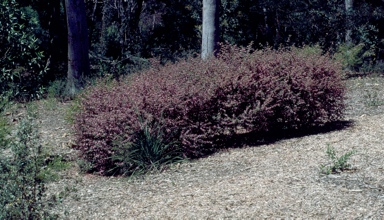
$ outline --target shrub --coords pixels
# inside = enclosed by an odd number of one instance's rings
[[[59,216],[51,215],[47,209],[48,204],[45,200],[45,187],[40,176],[43,159],[41,153],[41,145],[38,144],[38,140],[37,131],[34,129],[33,124],[29,119],[25,119],[20,122],[19,128],[16,134],[16,139],[11,141],[10,144],[12,152],[12,155],[2,157],[0,161],[0,182],[1,186],[0,193],[0,204],[2,208],[0,210],[0,219],[55,219]]]
[[[141,129],[140,117],[145,123],[159,122],[160,129],[166,138],[162,140],[164,144],[176,141],[180,143],[184,156],[189,157],[199,157],[215,151],[223,145],[229,136],[243,130],[247,132],[267,131],[273,129],[293,129],[320,125],[341,119],[344,107],[344,86],[342,82],[340,64],[332,62],[329,56],[315,53],[302,53],[300,48],[294,48],[276,51],[269,49],[252,52],[250,47],[242,48],[223,44],[217,58],[204,61],[198,58],[192,58],[163,66],[153,63],[152,68],[131,76],[126,81],[116,82],[108,86],[102,83],[88,89],[80,99],[80,109],[74,121],[77,138],[77,147],[82,153],[82,157],[93,163],[94,170],[104,174],[107,169],[115,167],[117,162],[110,159],[114,154],[113,144],[118,138],[127,143],[134,141],[134,137]]]
[[[364,49],[365,45],[361,43],[357,45],[351,45],[343,44],[338,47],[336,52],[333,57],[344,65],[342,66],[346,69],[353,70],[358,70],[361,65],[362,65],[364,60],[363,59],[366,54],[363,49]]]
[[[8,93],[4,93],[6,94],[0,94],[0,149],[2,149],[8,147],[9,143],[9,138],[11,131],[11,126],[8,119],[5,115],[6,114],[5,111],[8,110],[8,109],[11,104],[10,99],[9,101],[10,94]]]
[[[37,33],[41,30],[37,12],[30,7],[23,7],[22,9],[16,0],[3,0],[0,4],[0,40],[2,44],[0,51],[2,55],[0,58],[0,93],[10,90],[13,90],[13,96],[20,98],[36,98],[40,93],[42,81],[47,70],[46,61],[42,49],[40,38],[42,38],[43,33]]]

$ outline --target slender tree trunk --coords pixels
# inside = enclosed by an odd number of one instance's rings
[[[107,29],[111,22],[111,14],[113,13],[111,9],[111,1],[105,1],[103,2],[102,15],[102,20],[101,25],[100,36],[99,41],[100,39],[100,45],[98,48],[98,52],[99,54],[104,56],[107,52],[108,44]]]
[[[351,45],[352,41],[352,36],[351,23],[352,25],[351,16],[351,12],[353,9],[353,4],[354,0],[345,0],[346,19],[346,26],[345,41],[348,46]]]
[[[220,0],[203,0],[203,13],[202,36],[202,51],[201,55],[202,59],[207,59],[212,56],[214,56],[218,48],[219,34],[219,12]]]
[[[131,29],[134,30],[135,33],[138,33],[139,31],[139,27],[141,12],[142,14],[144,0],[136,0],[136,7],[133,18],[134,19],[134,23],[133,21]]]
[[[83,86],[83,76],[89,75],[90,69],[89,58],[88,33],[84,0],[65,0],[65,5],[67,18],[68,40],[68,62],[67,85],[66,89],[69,96],[74,96]]]
[[[48,22],[49,44],[49,58],[50,64],[49,68],[52,70],[56,69],[59,63],[66,61],[67,50],[66,50],[67,36],[61,34],[67,32],[65,24],[61,20],[61,11],[60,13],[61,0],[52,0],[46,2],[46,12],[49,16]],[[56,79],[57,75],[55,74],[48,74],[47,79],[52,80]]]

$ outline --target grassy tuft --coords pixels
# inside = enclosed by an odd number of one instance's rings
[[[118,172],[124,175],[131,175],[147,173],[154,170],[158,171],[170,164],[183,161],[183,158],[177,144],[175,143],[166,143],[163,132],[162,133],[161,128],[156,122],[148,123],[142,122],[142,129],[135,134],[132,142],[123,142],[123,139],[119,139],[114,142],[114,148],[115,153],[112,157],[112,161],[118,165],[108,173]]]

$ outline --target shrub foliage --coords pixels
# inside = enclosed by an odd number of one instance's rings
[[[0,219],[56,219],[59,217],[51,213],[48,209],[51,204],[46,199],[46,188],[40,177],[42,171],[43,161],[42,147],[39,143],[39,138],[38,133],[30,118],[21,120],[16,133],[16,138],[8,142],[11,150],[11,156],[3,155],[0,159],[0,182],[1,186],[0,193]],[[2,138],[0,135],[0,143],[3,143]]]
[[[35,93],[39,90],[47,70],[46,61],[41,44],[41,40],[43,33],[38,33],[38,30],[41,30],[37,12],[30,7],[20,8],[19,1],[13,0],[4,0],[0,2],[0,41],[2,45],[0,49],[1,56],[0,59],[0,93],[12,90],[14,96],[21,98],[33,98]]]
[[[153,62],[152,68],[131,76],[124,81],[107,84],[99,83],[86,91],[80,99],[80,107],[75,120],[75,128],[77,136],[76,148],[80,150],[83,158],[93,163],[93,170],[102,173],[118,165],[118,161],[111,159],[117,151],[113,143],[122,139],[126,143],[135,142],[143,128],[142,124],[150,124],[155,121],[160,127],[164,144],[175,142],[180,143],[183,155],[190,158],[199,157],[212,152],[223,146],[228,137],[241,131],[251,132],[266,131],[273,129],[294,129],[322,125],[328,122],[338,120],[342,117],[344,106],[344,88],[340,64],[333,62],[328,56],[315,53],[303,53],[302,49],[296,48],[277,50],[266,49],[259,51],[251,51],[251,47],[241,48],[223,44],[217,58],[204,61],[198,58],[192,58],[163,66]]]

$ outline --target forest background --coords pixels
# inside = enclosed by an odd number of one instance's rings
[[[258,48],[269,46],[276,48],[283,46],[319,45],[322,49],[342,57],[345,67],[351,70],[365,72],[382,71],[384,67],[384,2],[380,0],[363,0],[347,1],[328,0],[324,1],[316,0],[221,0],[219,9],[220,17],[220,41],[243,46],[253,43],[253,47]],[[158,58],[163,63],[198,54],[201,49],[202,21],[202,1],[190,0],[91,0],[86,0],[85,6],[88,29],[91,74],[86,78],[103,77],[107,76],[115,79],[149,66],[149,58]],[[59,95],[64,92],[65,82],[67,74],[67,43],[68,37],[65,6],[64,0],[45,1],[41,0],[2,0],[0,6],[0,41],[2,46],[0,50],[0,93],[11,91],[13,96],[26,100],[43,97],[49,87],[53,85]]]

